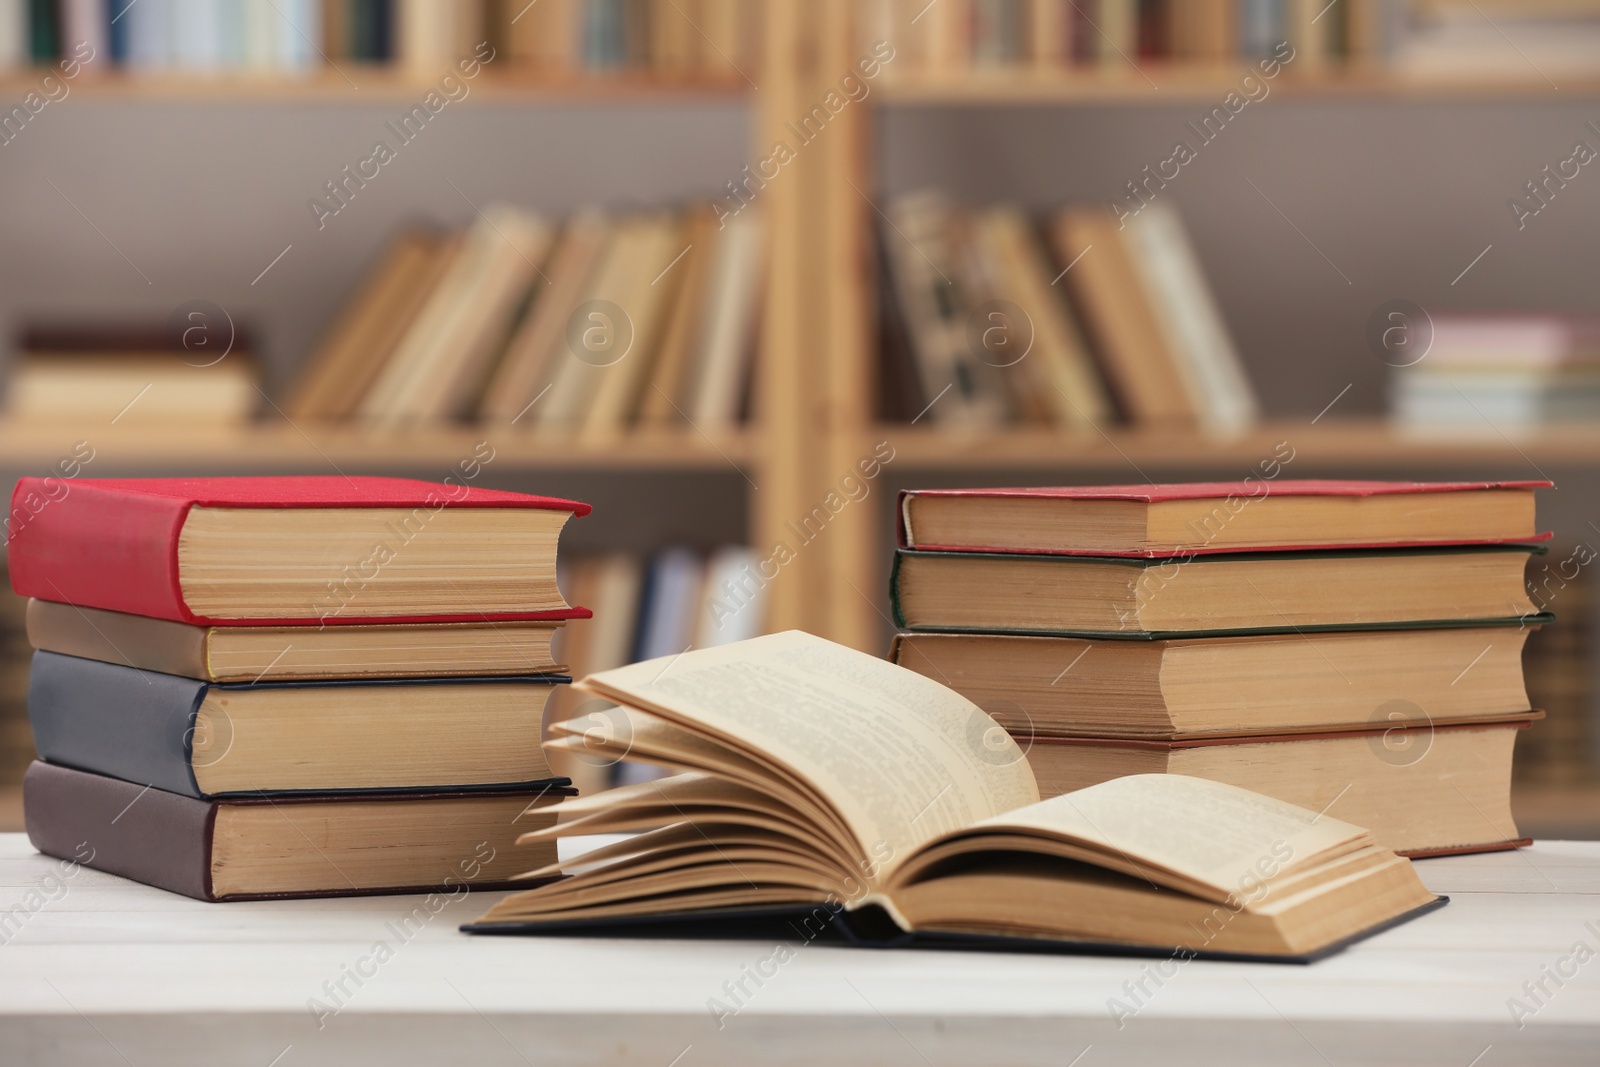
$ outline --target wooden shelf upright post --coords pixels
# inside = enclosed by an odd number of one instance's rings
[[[860,475],[857,463],[870,453],[871,373],[866,152],[866,106],[849,100],[841,85],[859,58],[850,0],[775,0],[767,6],[763,83],[755,94],[758,113],[754,155],[766,179],[754,202],[764,201],[770,263],[757,378],[756,417],[763,462],[751,509],[756,548],[785,559],[770,591],[769,625],[775,629],[800,628],[864,649],[876,643],[869,596],[874,503],[850,501],[845,476]]]

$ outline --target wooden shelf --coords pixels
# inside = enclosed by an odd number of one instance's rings
[[[264,423],[234,428],[187,427],[181,430],[143,426],[92,426],[0,422],[0,465],[21,473],[47,473],[82,440],[96,451],[85,473],[100,476],[161,469],[244,473],[288,469],[309,472],[337,467],[352,471],[411,471],[444,477],[462,460],[472,459],[476,444],[485,440],[495,449],[494,469],[727,472],[732,476],[752,461],[753,448],[745,432],[704,437],[694,432],[629,434],[612,440],[576,440],[518,432],[513,428],[464,426],[418,427],[379,433],[370,429]]]
[[[129,103],[170,102],[210,104],[300,102],[334,104],[416,103],[430,90],[436,91],[444,69],[431,78],[389,68],[341,62],[337,71],[331,68],[300,75],[230,71],[212,75],[178,71],[171,72],[83,74],[68,83],[73,97]],[[498,103],[558,103],[563,105],[654,102],[677,104],[694,99],[741,99],[752,87],[742,79],[673,79],[628,73],[583,75],[556,80],[486,68],[478,77],[464,81],[470,92],[455,104]],[[9,72],[0,79],[0,99],[15,99],[37,89],[46,69]]]
[[[881,104],[908,106],[1055,106],[1075,104],[1165,104],[1196,100],[1220,101],[1229,91],[1239,92],[1242,77],[1260,73],[1254,67],[1178,64],[1077,71],[1065,70],[994,69],[959,70],[948,73],[913,72],[888,78],[876,89]],[[1555,78],[1559,91],[1536,72],[1449,76],[1422,76],[1378,69],[1342,71],[1307,76],[1287,68],[1269,83],[1269,98],[1282,94],[1302,98],[1395,97],[1418,100],[1499,97],[1564,99],[1600,95],[1600,73]]]
[[[1298,464],[1406,471],[1422,466],[1496,465],[1525,467],[1529,478],[1541,477],[1535,466],[1592,465],[1600,454],[1600,424],[1544,429],[1532,433],[1503,436],[1489,427],[1477,432],[1403,431],[1380,421],[1327,421],[1314,425],[1304,422],[1271,422],[1233,437],[1206,436],[1191,432],[1122,428],[1073,432],[1044,428],[989,431],[882,424],[875,428],[873,440],[888,440],[896,450],[894,470],[1075,470],[1127,468],[1131,480],[1138,481],[1134,466],[1173,471],[1203,471],[1223,466],[1238,467],[1240,478],[1259,462],[1273,457],[1279,442],[1287,442]]]

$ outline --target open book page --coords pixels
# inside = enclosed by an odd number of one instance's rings
[[[1365,829],[1237,787],[1184,775],[1148,774],[1121,777],[985,820],[972,830],[999,834],[1018,833],[1058,837],[1095,846],[1107,853],[1109,866],[1179,889],[1184,881],[1210,890],[1213,896],[1252,896],[1259,885],[1297,866],[1367,839]]]
[[[739,751],[762,753],[790,768],[832,804],[854,837],[861,858],[873,858],[875,867],[887,867],[935,836],[1037,801],[1037,788],[1021,749],[976,705],[934,681],[870,656],[796,630],[641,663],[592,675],[581,684],[584,689],[714,735]]]

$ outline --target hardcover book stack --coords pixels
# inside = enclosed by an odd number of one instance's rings
[[[569,680],[551,658],[551,638],[565,620],[590,614],[566,603],[555,584],[557,543],[565,522],[590,510],[582,503],[469,487],[481,466],[466,465],[443,484],[387,478],[229,478],[19,481],[12,509],[36,498],[49,500],[11,533],[9,567],[13,589],[25,598],[33,658],[27,703],[39,758],[26,773],[23,801],[27,832],[40,851],[206,900],[425,890],[500,883],[524,867],[510,847],[519,833],[551,824],[570,782],[552,775],[541,750],[541,713],[555,685]]]
[[[1528,633],[1551,619],[1528,598],[1523,571],[1537,543],[1533,491],[1550,483],[1413,483],[1274,480],[1279,463],[1243,483],[907,492],[901,498],[901,541],[891,586],[899,634],[891,658],[964,694],[995,718],[1024,747],[1045,797],[1132,773],[1182,773],[1234,784],[1371,828],[1378,843],[1407,855],[1489,850],[1524,844],[1509,810],[1515,736],[1543,713],[1530,709],[1520,658]]]

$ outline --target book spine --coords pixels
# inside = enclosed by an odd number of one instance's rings
[[[72,769],[34,762],[25,776],[23,790],[25,826],[31,845],[45,854],[196,899],[211,900],[210,847],[215,808],[214,804]]]
[[[30,673],[28,707],[37,751],[44,760],[191,797],[201,796],[191,766],[195,715],[208,685],[199,681],[40,650],[34,654]]]
[[[23,477],[15,486],[7,519],[8,563],[13,590],[19,595],[179,621],[196,621],[183,601],[178,575],[177,540],[190,504],[177,498],[127,492],[55,478]]]

